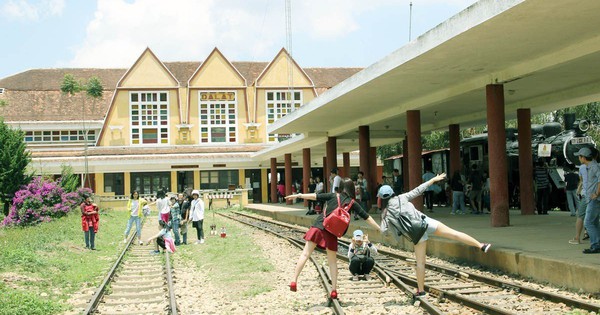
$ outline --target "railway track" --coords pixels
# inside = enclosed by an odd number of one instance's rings
[[[418,298],[421,306],[431,314],[449,313],[454,314],[476,313],[495,314],[553,314],[573,312],[579,310],[599,313],[600,309],[599,305],[549,292],[526,287],[514,281],[508,281],[459,270],[456,268],[428,263],[427,268],[425,286],[430,295],[425,298]],[[408,295],[415,291],[416,282],[413,257],[395,252],[379,249],[375,271],[378,275],[380,281],[391,282],[400,288]],[[250,224],[249,220],[254,220],[253,225],[262,227],[300,242],[306,230],[283,223],[235,211],[235,215],[246,218],[244,223]],[[343,300],[350,296],[344,287],[343,280],[349,276],[342,273],[348,268],[340,267],[339,287],[338,291]],[[343,258],[349,242],[339,239],[339,257]],[[383,294],[375,290],[371,292],[364,290],[367,296]],[[357,284],[353,282],[349,288],[353,291]]]
[[[151,254],[151,248],[144,246],[138,246],[133,244],[135,233],[129,237],[125,247],[86,307],[84,314],[122,315],[145,314],[177,314],[177,308],[173,286],[173,279],[171,271],[170,256],[168,252],[163,255]]]
[[[329,299],[328,294],[331,290],[329,270],[328,265],[319,263],[326,261],[326,256],[323,251],[315,250],[310,258],[313,263],[318,270],[323,287],[324,298],[328,299],[328,303],[334,314],[343,314],[347,313],[358,314],[364,313],[375,314],[423,314],[428,312],[432,314],[443,314],[432,303],[424,299],[413,297],[410,293],[410,288],[403,286],[390,285],[394,278],[380,268],[376,268],[374,277],[368,280],[352,281],[352,276],[343,260],[347,261],[347,257],[343,255],[338,255],[338,286],[337,291],[341,298],[333,300]],[[304,246],[304,241],[298,238],[299,232],[294,230],[278,228],[263,221],[257,221],[251,222],[251,217],[238,217],[222,214],[220,215],[263,230],[283,238],[295,245],[301,250]],[[418,304],[422,304],[423,310],[412,305],[415,300],[420,300]],[[298,284],[300,292],[304,281],[308,281],[303,278]]]

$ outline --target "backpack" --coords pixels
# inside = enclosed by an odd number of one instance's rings
[[[384,214],[382,215],[383,219],[388,226],[392,226],[397,233],[397,236],[406,236],[413,244],[417,244],[428,228],[428,224],[425,220],[425,216],[413,208],[403,207],[399,196],[396,196],[397,204],[390,201]]]
[[[354,203],[354,199],[352,199],[350,203],[341,205],[339,194],[336,194],[337,197],[338,207],[333,210],[330,214],[326,216],[323,222],[324,228],[329,232],[339,238],[344,235],[348,228],[350,221],[350,215],[349,211]]]

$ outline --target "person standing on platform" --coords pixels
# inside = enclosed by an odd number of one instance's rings
[[[292,282],[289,285],[291,291],[296,291],[298,278],[306,262],[316,247],[318,247],[326,250],[328,264],[330,269],[332,290],[330,293],[330,299],[337,299],[337,278],[338,274],[337,263],[337,255],[338,241],[336,236],[325,229],[323,224],[324,218],[338,208],[338,199],[340,204],[349,204],[355,197],[355,188],[354,183],[350,178],[345,178],[341,183],[339,193],[303,194],[288,195],[285,199],[292,199],[301,198],[309,200],[318,200],[328,203],[324,208],[324,213],[319,214],[311,227],[307,232],[304,237],[306,241],[303,251],[298,260]],[[356,211],[369,225],[378,230],[379,226],[359,204],[355,202],[352,205],[352,211]]]
[[[577,189],[577,195],[580,197],[577,209],[576,229],[576,233],[574,238],[568,241],[571,244],[581,244],[581,235],[584,229],[584,221],[586,216],[586,212],[588,201],[585,195],[585,191],[587,190],[587,169],[583,163],[579,167],[579,181]],[[579,160],[582,160],[581,156],[578,156]]]
[[[583,251],[584,254],[600,253],[600,197],[600,166],[596,161],[590,148],[584,147],[579,150],[576,154],[587,171],[587,186],[585,191],[583,192],[588,202],[584,221],[584,225],[588,233],[590,240],[590,248]]]
[[[471,186],[471,190],[469,196],[470,201],[473,208],[473,212],[471,213],[478,214],[483,214],[483,208],[481,194],[482,196],[482,191],[483,181],[482,176],[478,169],[476,164],[473,163],[471,172],[469,176],[469,180],[468,182]]]
[[[307,202],[308,206],[308,210],[306,214],[307,215],[311,215],[316,214],[315,210],[314,209],[315,202],[311,200],[308,200]],[[315,180],[311,177],[310,176],[308,188],[308,193],[315,193],[316,185]]]
[[[360,171],[359,171],[357,177],[358,175],[356,182],[356,199],[363,208],[364,209],[368,212],[367,204],[368,188],[367,180],[364,177],[364,172]],[[354,217],[356,221],[357,220],[359,219],[356,213],[355,213]]]
[[[394,169],[393,171],[392,184],[394,191],[397,195],[401,194],[403,191],[403,178],[400,174],[398,169]],[[385,181],[383,184],[385,185]]]
[[[426,295],[424,290],[426,255],[426,242],[430,234],[441,237],[457,241],[475,247],[479,248],[482,252],[487,253],[492,244],[486,243],[481,243],[472,237],[462,232],[457,231],[434,219],[428,217],[416,209],[410,201],[423,193],[431,185],[446,178],[446,174],[440,174],[407,193],[396,196],[393,190],[390,186],[382,186],[379,192],[382,198],[382,206],[384,210],[382,214],[381,229],[381,233],[385,232],[391,228],[392,234],[398,239],[403,235],[413,242],[416,261],[416,275],[418,287],[415,296],[422,296]],[[411,222],[411,226],[401,223],[407,219]]]
[[[457,169],[450,180],[450,186],[452,190],[452,208],[451,213],[452,215],[457,214],[465,214],[465,205],[464,196],[465,198],[464,189],[464,182],[460,173]]]
[[[576,213],[579,203],[579,199],[577,195],[577,191],[579,180],[579,176],[574,172],[574,168],[571,166],[567,168],[567,172],[564,177],[566,184],[566,194],[568,207],[570,211],[570,215],[574,217]]]
[[[316,184],[315,189],[315,194],[323,193],[324,191],[324,184],[319,176],[316,176],[315,179]],[[314,208],[317,213],[321,211],[322,211],[323,204],[317,200],[318,201],[314,201]]]
[[[331,193],[335,193],[339,192],[340,185],[342,181],[342,179],[338,174],[338,170],[337,168],[333,168],[331,171],[330,179],[331,187]]]
[[[550,189],[550,185],[548,173],[548,169],[544,161],[544,159],[540,157],[534,170],[535,181],[536,185],[537,199],[537,209],[538,215],[548,215],[548,204]]]
[[[430,213],[433,213],[433,199],[434,189],[433,185],[430,185],[424,193],[424,199],[426,207]],[[427,168],[425,172],[422,177],[423,182],[426,182],[430,180],[435,177],[435,175],[431,170],[430,168]],[[395,188],[394,191],[397,195]]]

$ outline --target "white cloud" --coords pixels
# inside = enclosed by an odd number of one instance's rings
[[[35,21],[48,16],[60,16],[64,10],[65,4],[65,0],[42,0],[38,1],[16,0],[9,0],[0,7],[0,11],[3,16],[16,19],[22,19]]]
[[[281,47],[286,45],[284,0],[170,0],[98,0],[98,5],[93,19],[87,26],[86,37],[82,44],[74,48],[75,56],[67,65],[79,67],[130,67],[146,47],[150,47],[161,60],[168,61],[202,60],[217,46],[231,61],[260,61],[271,60]],[[361,28],[360,17],[363,13],[388,7],[408,6],[409,0],[379,0],[375,1],[355,0],[292,0],[293,35],[306,35],[316,41],[332,40],[348,35]],[[428,5],[451,2],[456,5],[466,6],[475,0],[414,0],[415,5],[421,1]]]

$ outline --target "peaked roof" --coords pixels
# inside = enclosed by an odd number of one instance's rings
[[[55,68],[53,69],[32,69],[4,78],[0,80],[0,88],[4,88],[5,92],[0,97],[8,101],[8,105],[0,108],[0,116],[4,117],[6,121],[32,121],[81,120],[81,111],[84,101],[86,108],[86,120],[103,120],[108,110],[112,96],[119,80],[125,75],[128,69],[118,68],[109,69],[89,68]],[[60,92],[60,86],[65,74],[71,74],[76,78],[85,80],[96,75],[101,81],[105,89],[103,99],[94,102],[90,99],[77,96],[67,97]],[[304,68],[304,70],[313,81],[319,93],[332,87],[363,69],[361,68]],[[182,86],[186,84],[192,75],[202,63],[197,61],[188,61],[186,62],[163,62],[164,66],[168,69]],[[268,62],[230,62],[249,83],[254,82],[267,66]]]
[[[122,78],[118,81],[117,86],[117,87],[121,87],[123,83],[128,76],[133,73],[132,70],[143,60],[144,56],[148,55],[162,67],[168,74],[171,79],[176,82],[179,83],[177,79],[172,73],[165,65],[153,52],[150,48],[146,48],[144,51],[138,58],[134,63],[125,73]]]

